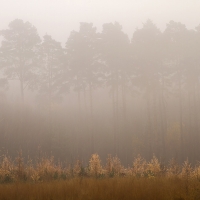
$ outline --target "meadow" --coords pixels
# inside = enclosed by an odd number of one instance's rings
[[[7,156],[2,157],[0,165],[0,200],[25,200],[23,199],[31,200],[61,200],[92,199],[99,200],[103,199],[110,200],[121,200],[125,199],[148,200],[196,200],[200,199],[200,165],[191,166],[187,159],[182,165],[177,164],[173,159],[164,167],[155,156],[148,162],[146,161],[139,155],[134,159],[132,165],[125,168],[121,163],[118,157],[114,157],[108,155],[106,163],[103,167],[102,163],[98,154],[93,154],[90,159],[87,166],[83,166],[81,161],[77,161],[72,165],[65,165],[55,161],[53,157],[36,159],[34,161],[30,160],[24,161],[21,153],[19,153],[18,158],[12,159]]]

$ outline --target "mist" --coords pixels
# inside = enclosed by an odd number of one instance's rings
[[[10,1],[2,1],[2,10],[0,14],[0,33],[1,39],[0,58],[0,154],[15,157],[21,150],[25,158],[38,156],[42,154],[46,156],[53,156],[57,160],[73,163],[79,158],[85,165],[92,154],[96,153],[101,156],[104,163],[108,154],[119,157],[124,166],[130,165],[135,157],[139,154],[147,160],[151,159],[155,154],[164,164],[174,157],[180,164],[188,158],[193,165],[200,158],[199,154],[200,146],[199,124],[200,98],[200,50],[199,1],[145,1],[77,1],[24,1],[20,0],[17,4]]]

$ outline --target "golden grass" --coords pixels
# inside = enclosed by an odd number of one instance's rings
[[[26,183],[20,182],[9,184],[4,184],[0,185],[0,199],[3,200],[90,200],[129,200],[133,199],[140,200],[196,200],[200,199],[200,182],[192,180],[189,184],[188,192],[185,189],[185,181],[178,179],[155,178],[151,179],[145,178],[121,177],[116,178],[106,178],[102,179],[88,178],[75,178],[68,180],[44,182],[33,183],[27,182]]]
[[[25,164],[21,152],[16,159],[12,160],[5,155],[0,162],[0,200],[63,200],[77,200],[90,200],[113,200],[130,200],[132,199],[141,200],[200,200],[200,166],[199,164],[194,167],[191,166],[187,159],[182,165],[179,165],[172,159],[167,166],[161,166],[160,162],[155,156],[148,162],[139,156],[135,158],[131,167],[125,168],[117,157],[108,156],[106,165],[102,166],[100,158],[97,154],[93,154],[89,162],[88,167],[84,167],[80,161],[77,161],[73,166],[63,167],[61,163],[56,164],[53,158],[42,158],[34,163],[30,160]]]

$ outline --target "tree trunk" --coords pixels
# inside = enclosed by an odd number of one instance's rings
[[[20,80],[20,84],[21,98],[23,105],[24,103],[24,83],[22,77]]]
[[[122,101],[123,117],[123,124],[122,129],[124,133],[123,135],[124,139],[124,145],[123,143],[125,150],[125,157],[126,165],[128,165],[128,156],[129,152],[128,149],[129,145],[128,141],[130,141],[130,139],[128,137],[127,119],[127,118],[126,114],[127,115],[126,111],[127,113],[126,102],[126,89],[125,82],[125,78],[124,76],[126,75],[123,75],[122,80],[121,92],[122,96]]]
[[[165,137],[167,129],[167,122],[166,111],[164,97],[165,82],[163,72],[162,75],[162,80],[161,93],[160,100],[161,116],[161,126],[162,132],[161,130],[162,138],[162,153],[163,161],[167,160],[166,159],[166,150]]]
[[[116,155],[119,155],[119,131],[120,133],[119,126],[120,128],[119,123],[119,82],[118,78],[119,80],[118,74],[118,70],[116,73],[116,108],[115,106],[116,110]]]
[[[180,130],[180,145],[181,147],[179,153],[180,151],[180,156],[181,162],[182,162],[184,158],[183,157],[184,153],[183,149],[184,151],[183,142],[183,117],[182,110],[183,110],[182,106],[183,108],[182,103],[182,94],[181,79],[182,73],[180,69],[179,76],[178,84],[179,96],[179,114]]]
[[[164,112],[162,102],[162,96],[160,96],[159,101],[159,107],[160,115],[161,129],[161,142],[162,146],[161,149],[162,155],[162,159],[165,160],[165,136],[164,121]]]
[[[195,158],[198,158],[198,154],[199,154],[197,146],[198,148],[199,144],[199,136],[198,121],[199,123],[198,108],[197,98],[196,91],[196,85],[194,82],[193,93],[193,104],[194,110],[193,108],[194,118],[194,136],[193,136],[195,140],[194,146],[195,148],[195,153],[194,151]]]
[[[93,129],[93,101],[92,88],[92,84],[90,81],[89,86],[90,100],[90,124],[91,138],[91,145],[92,153],[95,153],[95,141]]]
[[[114,142],[114,146],[113,144],[114,148],[114,152],[113,152],[115,156],[117,153],[117,142],[116,138],[117,130],[116,113],[116,107],[115,92],[115,88],[114,73],[112,76],[112,86],[111,90],[112,98],[113,118],[113,130]]]
[[[81,152],[79,148],[80,148],[80,137],[82,130],[82,117],[81,104],[80,89],[79,87],[78,89],[78,115],[79,115],[77,119],[78,119],[77,127],[76,136],[76,140],[75,138],[76,142],[76,154],[77,158],[79,157]]]
[[[152,156],[152,124],[151,119],[150,104],[150,95],[148,90],[147,99],[147,111],[148,123],[148,127],[147,134],[148,132],[147,139],[147,147],[148,145],[147,153],[149,160]]]

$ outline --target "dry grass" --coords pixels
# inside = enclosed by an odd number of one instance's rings
[[[32,183],[29,182],[25,183],[20,182],[9,184],[4,184],[0,185],[0,200],[60,200],[64,199],[69,200],[119,200],[129,200],[131,199],[142,200],[198,200],[200,197],[200,182],[192,180],[189,186],[188,191],[185,190],[185,182],[179,179],[172,179],[160,178],[150,179],[144,178],[122,177],[116,178],[107,178],[103,179],[87,178],[75,178],[68,180],[44,182]]]
[[[128,200],[133,199],[140,200],[200,200],[200,166],[192,167],[187,159],[182,165],[178,165],[174,160],[170,161],[168,166],[161,166],[159,160],[154,156],[151,161],[148,162],[139,156],[134,160],[132,166],[128,168],[124,168],[120,162],[119,158],[109,155],[105,166],[102,165],[100,158],[96,153],[92,155],[87,167],[82,166],[81,161],[77,161],[73,166],[64,167],[60,164],[55,164],[53,157],[49,158],[42,158],[33,164],[34,163],[30,160],[26,163],[24,163],[21,152],[18,157],[12,161],[9,157],[4,156],[0,163],[0,200],[60,200],[64,199],[68,200],[87,200],[91,199],[100,200],[124,199]]]

